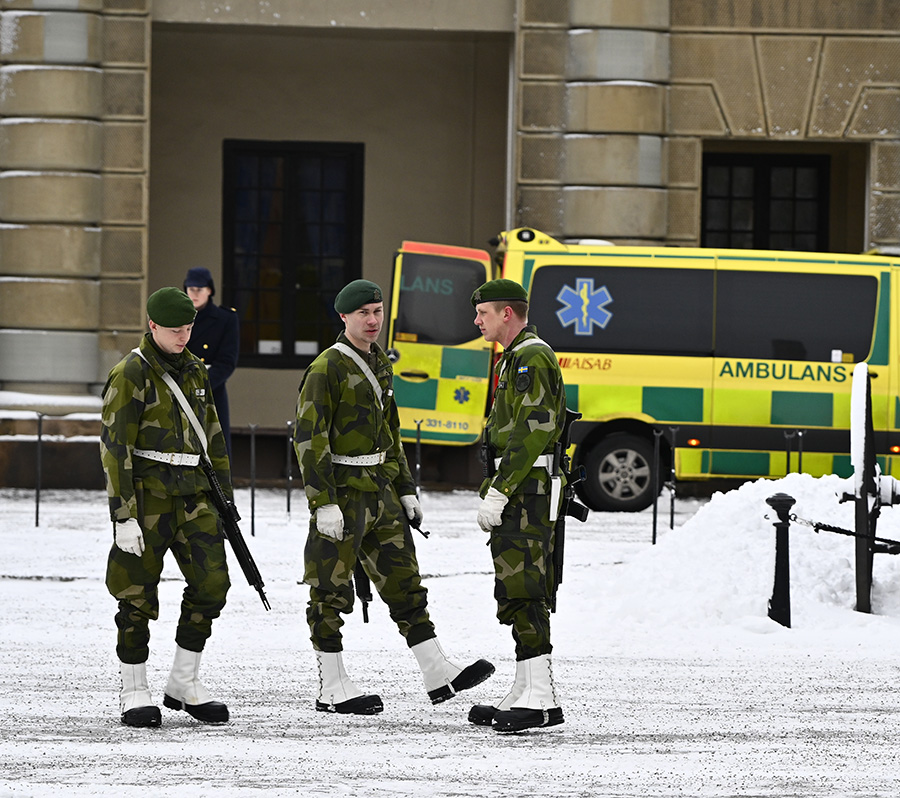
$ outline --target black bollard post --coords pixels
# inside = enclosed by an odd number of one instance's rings
[[[258,425],[254,424],[250,424],[250,478],[251,484],[250,488],[251,492],[251,536],[255,536],[255,494],[256,472],[256,432]]]
[[[798,436],[798,473],[803,473],[803,438],[805,434],[805,430],[798,430],[797,434]]]
[[[292,443],[293,433],[293,421],[289,420],[287,423],[288,430],[286,460],[286,511],[289,516],[291,512],[291,497],[293,476],[292,471],[293,449]]]
[[[653,428],[654,440],[654,445],[653,466],[652,470],[654,486],[653,487],[654,493],[653,504],[652,527],[652,544],[655,545],[657,537],[658,499],[660,487],[659,477],[660,467],[660,439],[663,433],[662,429]]]
[[[39,513],[40,497],[42,481],[42,423],[44,414],[39,412],[37,416],[36,461],[35,520],[35,527],[39,527]]]
[[[680,428],[677,426],[670,426],[669,429],[671,433],[670,464],[669,480],[665,483],[670,492],[670,530],[674,530],[675,499],[676,487],[675,452],[676,446],[676,433]]]
[[[795,498],[783,493],[779,493],[767,498],[766,503],[775,510],[779,520],[774,525],[776,529],[776,550],[773,591],[769,604],[768,617],[787,628],[791,628],[790,597],[789,540],[790,510],[795,502]]]

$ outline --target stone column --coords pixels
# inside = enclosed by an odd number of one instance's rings
[[[0,389],[30,393],[83,395],[97,391],[108,369],[100,351],[111,324],[121,321],[110,310],[121,298],[111,293],[105,278],[127,273],[133,280],[128,302],[140,308],[146,257],[138,251],[123,268],[116,259],[115,237],[121,225],[135,225],[145,240],[146,109],[149,26],[146,10],[104,13],[103,0],[4,0],[0,14]],[[122,129],[116,79],[122,60],[129,74],[139,75],[128,87],[127,109],[139,131]],[[126,320],[133,339],[143,320],[133,313]],[[125,19],[133,25],[123,36]],[[140,113],[132,113],[136,97]]]
[[[520,0],[517,71],[519,90],[518,224],[531,225],[564,239],[601,238],[626,243],[660,243],[666,240],[666,95],[669,78],[669,0],[570,0],[566,3]]]

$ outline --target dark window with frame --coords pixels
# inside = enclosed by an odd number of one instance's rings
[[[800,251],[827,251],[829,247],[828,223],[830,164],[828,156],[810,155],[787,156],[783,155],[706,153],[703,162],[703,191],[702,246],[711,247],[748,248]]]
[[[278,142],[225,140],[223,155],[223,292],[239,314],[241,326],[241,366],[303,368],[320,352],[332,344],[343,326],[333,307],[335,295],[346,283],[361,276],[364,145],[350,143]]]

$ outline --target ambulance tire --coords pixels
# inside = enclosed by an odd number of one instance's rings
[[[585,480],[578,486],[581,497],[590,508],[597,511],[614,511],[637,512],[651,505],[653,500],[653,444],[644,438],[627,433],[615,433],[599,441],[586,455],[583,462],[586,474]]]

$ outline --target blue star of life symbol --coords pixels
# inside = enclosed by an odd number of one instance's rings
[[[555,313],[563,327],[575,325],[575,334],[580,336],[591,335],[595,324],[604,330],[614,315],[604,307],[612,302],[612,297],[605,285],[595,290],[593,278],[576,278],[575,288],[565,284],[555,299],[566,306]]]
[[[470,392],[465,388],[457,388],[454,394],[454,400],[461,404],[465,404],[469,400],[470,396]]]

